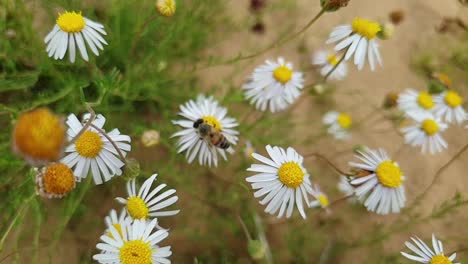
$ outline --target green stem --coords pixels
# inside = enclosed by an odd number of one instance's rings
[[[336,165],[332,163],[329,159],[322,155],[317,153],[312,153],[304,155],[304,158],[311,157],[315,157],[323,160],[338,173],[341,175],[349,176],[353,176],[353,174],[349,173],[347,173],[338,168]]]
[[[337,68],[342,62],[344,59],[349,48],[349,46],[345,51],[344,53],[338,62],[334,66],[324,77],[322,80],[323,83],[325,83],[329,77]]]

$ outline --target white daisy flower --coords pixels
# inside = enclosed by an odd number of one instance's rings
[[[382,148],[377,151],[369,149],[362,151],[358,150],[359,155],[354,156],[359,159],[364,163],[349,162],[350,166],[366,173],[358,173],[359,177],[357,177],[350,183],[355,186],[355,194],[360,202],[364,201],[364,205],[369,210],[378,214],[399,213],[400,209],[404,207],[406,202],[405,191],[403,184],[405,178],[398,164],[390,159],[387,154]]]
[[[126,209],[129,215],[134,219],[145,219],[166,216],[170,216],[178,214],[180,210],[162,211],[161,210],[177,202],[178,196],[175,195],[169,198],[167,198],[177,192],[173,189],[167,190],[156,196],[155,195],[168,185],[164,184],[159,185],[150,192],[151,187],[158,174],[154,174],[145,181],[138,191],[136,187],[136,182],[135,178],[127,182],[127,198],[117,197],[116,200],[120,203],[126,205]]]
[[[418,117],[432,113],[435,105],[433,96],[427,92],[419,92],[413,89],[408,89],[399,95],[397,100],[399,109],[404,112],[405,115],[413,118]]]
[[[375,60],[382,66],[382,61],[379,50],[379,45],[375,38],[382,29],[379,23],[357,17],[353,21],[351,25],[342,25],[335,28],[330,35],[330,36],[326,43],[328,44],[336,42],[341,40],[341,42],[336,45],[334,49],[338,51],[346,49],[345,60],[349,60],[354,55],[354,63],[360,71],[364,66],[367,55],[372,72],[375,68]]]
[[[98,249],[102,252],[94,255],[92,258],[100,263],[111,264],[140,263],[155,263],[168,264],[172,262],[168,259],[172,254],[170,246],[160,247],[158,244],[168,236],[168,230],[155,230],[157,222],[155,218],[154,221],[136,220],[131,224],[126,224],[126,226],[122,228],[122,235],[120,235],[118,230],[113,226],[110,227],[110,233],[101,236],[100,239],[105,243],[98,243],[96,247]]]
[[[352,125],[352,119],[350,115],[346,113],[342,113],[335,111],[329,111],[324,115],[323,120],[324,125],[327,127],[327,132],[332,135],[337,139],[342,140],[350,138],[350,133],[349,131]]]
[[[249,99],[251,104],[255,104],[256,109],[266,112],[267,106],[272,113],[284,110],[298,98],[304,85],[303,73],[293,71],[293,65],[280,57],[277,62],[268,60],[262,65],[256,68],[247,83],[243,87],[247,99]]]
[[[408,249],[409,249],[416,254],[414,255],[403,252],[400,252],[403,256],[409,259],[420,263],[429,264],[461,264],[460,262],[454,263],[456,257],[456,253],[451,254],[448,258],[445,256],[442,242],[436,238],[434,234],[432,234],[432,242],[433,250],[425,243],[421,239],[417,237],[410,237],[413,243],[409,242],[404,242]]]
[[[184,128],[184,129],[172,135],[172,137],[180,137],[177,145],[179,153],[186,151],[186,158],[190,164],[198,154],[198,160],[200,165],[207,165],[211,166],[213,162],[215,168],[218,164],[218,154],[225,160],[227,160],[226,151],[232,154],[234,151],[232,147],[225,149],[220,145],[216,146],[213,140],[216,135],[224,137],[229,144],[233,145],[237,144],[239,132],[233,129],[239,125],[235,119],[227,116],[227,109],[223,107],[219,106],[218,102],[212,97],[206,97],[200,94],[195,101],[191,100],[185,104],[180,106],[180,110],[179,114],[187,119],[173,121],[171,122]],[[209,137],[203,137],[196,127],[200,120],[204,123],[210,125],[213,133],[209,133]]]
[[[246,170],[259,173],[247,178],[246,181],[251,183],[253,189],[257,190],[254,194],[255,198],[265,196],[259,203],[263,205],[268,204],[265,210],[266,213],[275,214],[278,212],[278,218],[280,218],[286,213],[287,218],[291,217],[295,205],[304,219],[306,218],[303,199],[306,207],[311,206],[307,195],[312,193],[312,187],[309,175],[303,165],[303,157],[297,153],[294,149],[290,147],[285,151],[283,148],[267,145],[266,149],[270,158],[268,158],[256,153],[252,154],[253,158],[265,164],[253,164]]]
[[[340,175],[340,180],[337,185],[338,190],[346,196],[350,196],[348,199],[348,201],[353,203],[356,202],[356,198],[354,195],[355,189],[350,183],[354,178],[355,177],[351,177],[350,180],[347,177],[343,175]]]
[[[325,50],[318,50],[314,55],[312,61],[312,65],[317,65],[321,67],[320,72],[321,76],[326,76],[332,69],[333,71],[328,78],[331,80],[343,80],[346,76],[348,72],[347,65],[344,61],[340,62],[336,52],[328,52]],[[336,65],[336,69],[334,71],[333,69]]]
[[[417,123],[413,126],[406,127],[400,130],[405,134],[405,144],[409,144],[412,146],[421,146],[421,150],[424,155],[428,151],[433,154],[440,152],[448,147],[447,142],[442,138],[441,134],[448,126],[440,121],[440,118],[436,118],[431,114],[426,114],[413,119]]]
[[[434,100],[436,104],[434,110],[436,116],[441,118],[449,124],[454,123],[458,124],[462,124],[467,118],[468,114],[462,106],[463,102],[463,98],[457,92],[453,90],[448,91],[444,92],[437,96],[435,96]]]
[[[316,200],[310,202],[309,208],[320,208],[324,209],[328,212],[330,212],[329,205],[330,203],[327,195],[321,191],[320,187],[316,184],[314,184],[314,186],[312,188],[312,192],[311,194]]]
[[[117,230],[119,235],[122,237],[122,228],[124,228],[128,227],[132,223],[132,219],[127,214],[125,209],[122,209],[120,215],[117,215],[117,214],[116,210],[112,209],[109,214],[109,215],[105,217],[105,221],[107,228],[106,232],[108,236],[112,237],[112,235],[110,232],[110,228],[113,227]]]
[[[107,43],[101,35],[107,35],[102,24],[93,21],[81,15],[81,12],[69,12],[67,11],[59,16],[56,21],[56,24],[50,33],[45,37],[44,41],[47,45],[46,51],[47,51],[49,57],[54,57],[54,59],[63,59],[68,49],[70,62],[75,63],[76,49],[78,49],[82,57],[85,61],[89,60],[85,42],[96,56],[100,55],[98,49],[103,50],[103,44],[107,45]]]
[[[109,138],[114,142],[123,156],[125,157],[127,152],[131,150],[130,137],[126,135],[121,135],[119,129],[114,129],[107,133],[103,129],[106,119],[100,113],[92,123],[92,125],[83,132],[76,141],[65,149],[65,153],[69,153],[60,161],[74,169],[74,173],[79,179],[86,178],[90,170],[91,170],[95,184],[101,184],[110,180],[113,176],[122,174],[121,168],[126,164],[119,158],[118,152],[110,141],[102,133],[106,133]],[[66,122],[69,128],[67,131],[68,139],[71,140],[77,136],[83,128],[83,125],[74,114],[70,114]],[[90,118],[90,114],[86,114],[83,119],[83,124]]]

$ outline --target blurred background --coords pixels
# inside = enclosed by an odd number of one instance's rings
[[[410,88],[425,90],[432,74],[437,72],[449,75],[455,89],[468,99],[468,8],[466,1],[448,0],[351,0],[347,7],[324,15],[302,35],[282,46],[248,60],[238,60],[239,56],[255,53],[283,36],[298,30],[320,11],[320,0],[190,0],[178,1],[175,16],[160,17],[155,10],[155,1],[38,1],[0,0],[0,112],[0,263],[91,263],[96,244],[105,228],[104,218],[112,208],[121,208],[114,198],[125,194],[125,181],[118,177],[100,186],[82,184],[65,199],[46,200],[34,195],[34,182],[29,165],[12,153],[10,139],[12,128],[20,113],[45,105],[63,117],[71,113],[81,115],[86,111],[84,102],[91,102],[95,111],[107,117],[106,129],[116,128],[132,137],[132,150],[128,155],[138,160],[141,166],[140,182],[158,172],[158,181],[176,189],[180,199],[175,206],[182,210],[177,216],[160,219],[160,225],[171,230],[163,245],[172,245],[173,263],[269,263],[269,254],[275,263],[410,263],[399,254],[410,236],[416,235],[428,242],[433,232],[443,241],[447,253],[459,250],[458,262],[468,262],[468,210],[467,171],[468,153],[463,153],[445,169],[418,206],[413,204],[414,199],[428,187],[437,171],[468,143],[467,129],[453,125],[444,135],[450,149],[433,156],[421,154],[419,149],[404,145],[398,130],[405,122],[397,111],[382,107],[386,96]],[[246,141],[251,141],[257,153],[265,154],[264,145],[293,146],[300,154],[319,152],[345,171],[353,158],[353,149],[358,145],[385,148],[405,173],[409,209],[398,215],[380,216],[367,212],[363,206],[343,201],[333,206],[330,213],[309,208],[306,221],[297,214],[287,221],[265,214],[244,179],[251,174],[245,171],[254,161],[244,154]],[[235,154],[214,169],[187,163],[183,154],[177,155],[176,140],[169,137],[179,129],[170,122],[177,118],[178,106],[200,93],[212,95],[240,122],[241,139]],[[372,73],[367,66],[362,72],[352,68],[345,81],[329,84],[324,92],[312,88],[321,79],[311,62],[313,52],[324,47],[329,34],[335,26],[348,23],[357,16],[386,23],[395,12],[403,16],[391,39],[379,42],[384,65]],[[301,98],[290,109],[278,114],[258,112],[244,100],[241,86],[256,66],[281,55],[294,64],[294,69],[304,72],[306,87]],[[83,15],[106,26],[108,45],[99,57],[91,57],[89,64],[79,59],[73,64],[48,58],[43,40],[54,24],[58,14],[65,10],[82,11]],[[326,134],[322,125],[322,115],[329,110],[346,111],[355,119],[351,141],[337,141]],[[337,188],[339,176],[323,161],[307,157],[305,164],[313,181],[319,184],[332,200],[342,197]],[[160,143],[146,148],[141,142],[141,135],[152,128],[160,133]],[[241,222],[254,240],[266,237],[268,248],[251,248]]]

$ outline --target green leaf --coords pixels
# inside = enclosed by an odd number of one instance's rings
[[[39,73],[40,72],[37,71],[33,72],[26,72],[24,73],[7,76],[3,79],[0,79],[0,92],[4,92],[11,91],[28,89],[28,88],[33,86],[37,81],[38,79]]]

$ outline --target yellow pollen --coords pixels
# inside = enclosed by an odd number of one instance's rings
[[[114,225],[113,223],[113,226],[117,231],[120,237],[123,237],[122,228],[120,224],[119,223],[115,223]],[[109,236],[109,237],[114,239],[114,237],[113,237],[111,232],[109,231],[108,230],[107,236]]]
[[[156,4],[156,8],[159,13],[164,16],[169,17],[174,15],[176,11],[176,4],[175,0],[158,0]]]
[[[149,209],[146,204],[140,197],[136,196],[129,198],[127,204],[127,209],[132,218],[137,219],[145,219],[148,217],[149,213]]]
[[[46,108],[38,108],[38,109],[22,114],[17,121],[13,135],[15,147],[23,154],[34,159],[52,161],[58,160],[61,154],[62,148],[65,142],[65,129],[60,118]]]
[[[273,71],[273,76],[277,81],[282,83],[285,84],[290,80],[291,80],[293,73],[288,67],[284,66],[280,66]]]
[[[335,55],[336,54],[330,54],[327,58],[328,63],[334,66],[336,66],[337,65],[339,61]]]
[[[304,178],[305,173],[304,172],[301,168],[298,163],[291,161],[289,162],[283,163],[281,167],[279,168],[278,173],[280,181],[285,185],[290,188],[295,188],[299,187],[302,183]]]
[[[452,264],[452,262],[446,257],[442,255],[437,255],[433,257],[432,256],[430,263],[431,264]]]
[[[71,169],[67,165],[60,163],[54,163],[56,164],[49,165],[46,169],[42,179],[44,187],[46,193],[53,194],[63,195],[68,193],[72,191],[75,186],[75,177]]]
[[[351,116],[345,113],[341,113],[338,117],[337,119],[337,123],[344,129],[348,129],[350,128],[352,124],[352,120]]]
[[[81,32],[85,26],[85,21],[80,11],[79,13],[73,11],[71,12],[66,11],[65,13],[59,15],[59,16],[56,21],[57,25],[59,26],[61,30],[68,33],[72,33]]]
[[[368,20],[357,17],[353,20],[352,25],[352,30],[360,35],[365,37],[370,40],[374,38],[377,34],[379,32],[382,30],[380,25],[378,23]]]
[[[103,142],[101,138],[97,132],[89,131],[90,130],[86,131],[77,139],[75,143],[76,149],[79,154],[84,157],[91,158],[93,158],[97,156],[102,148],[103,144]]]
[[[430,109],[434,106],[434,102],[432,97],[429,93],[425,92],[421,92],[418,96],[417,99],[418,105],[425,109]]]
[[[433,120],[431,119],[427,119],[423,121],[421,125],[421,129],[428,135],[431,136],[435,134],[439,131],[439,127],[437,123]]]
[[[326,195],[322,194],[318,196],[318,200],[322,207],[328,207],[329,203],[329,201]]]
[[[152,264],[152,255],[153,251],[150,246],[150,244],[145,242],[141,240],[134,240],[125,242],[124,241],[124,245],[120,248],[119,253],[120,260],[122,264]]]
[[[450,90],[452,91],[448,91],[445,96],[445,101],[451,108],[455,108],[459,106],[463,103],[463,99],[456,91]]]
[[[214,128],[219,131],[223,130],[222,129],[221,123],[213,116],[203,116],[202,118],[204,122],[208,124]]]
[[[376,170],[376,173],[379,180],[382,185],[391,188],[396,188],[401,185],[403,180],[402,176],[402,172],[395,162],[388,160],[381,162],[378,166]]]

